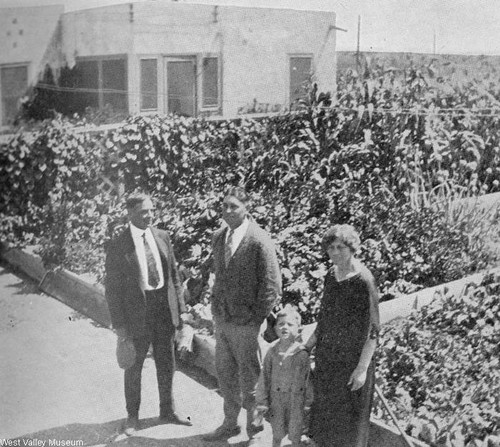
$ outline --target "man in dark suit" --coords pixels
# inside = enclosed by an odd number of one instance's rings
[[[125,399],[128,416],[125,427],[125,433],[130,436],[139,426],[139,411],[141,396],[141,376],[143,364],[151,344],[152,345],[157,374],[160,405],[159,423],[174,423],[192,426],[191,420],[180,416],[175,410],[172,391],[172,385],[175,368],[174,343],[175,331],[182,326],[181,313],[185,311],[182,290],[172,246],[168,234],[164,231],[151,227],[154,208],[150,197],[141,193],[129,197],[126,202],[129,225],[118,237],[111,241],[107,251],[105,292],[113,327],[119,337],[132,340],[136,352],[135,363],[124,372]]]
[[[224,421],[218,428],[203,437],[209,442],[224,439],[237,435],[241,431],[237,421],[242,406],[247,412],[246,430],[251,444],[255,443],[255,435],[262,430],[262,423],[254,421],[253,414],[255,403],[255,388],[261,368],[261,359],[258,339],[261,326],[278,300],[281,292],[281,277],[274,244],[268,234],[248,217],[247,206],[250,200],[243,188],[233,187],[227,193],[223,203],[222,216],[228,227],[217,231],[213,238],[213,256],[215,279],[212,294],[212,312],[214,317],[216,345],[216,366],[220,390],[224,399]]]

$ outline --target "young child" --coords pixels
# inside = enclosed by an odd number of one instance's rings
[[[291,305],[287,305],[277,315],[275,330],[279,339],[271,345],[265,357],[263,366],[256,389],[256,411],[261,415],[266,413],[272,427],[273,435],[273,447],[280,447],[282,439],[288,434],[293,447],[299,447],[301,443],[301,436],[304,430],[305,413],[312,403],[312,388],[309,381],[310,363],[308,352],[304,350],[300,342],[301,317],[297,310]]]

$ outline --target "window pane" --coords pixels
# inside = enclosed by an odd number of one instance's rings
[[[15,118],[18,111],[19,101],[22,96],[26,93],[28,81],[28,66],[19,66],[17,67],[2,67],[1,72],[2,111],[2,125],[10,125]]]
[[[304,99],[307,95],[308,83],[310,79],[312,63],[312,57],[290,57],[290,103],[291,105],[299,99]]]
[[[168,106],[168,112],[184,116],[194,116],[195,114],[195,65],[193,60],[187,60],[185,61],[168,61],[167,66],[167,84]]]
[[[115,112],[128,112],[127,74],[126,63],[125,59],[118,59],[114,60],[102,60],[102,78],[103,100],[103,104],[105,107],[108,103]]]
[[[157,59],[143,59],[141,62],[141,110],[157,110],[158,105],[157,103],[158,95],[157,72]]]
[[[77,111],[81,113],[84,112],[87,107],[98,109],[99,105],[99,95],[98,97],[99,82],[98,61],[78,61],[75,67],[75,86],[78,90],[73,97],[76,105],[77,103]]]
[[[203,58],[203,73],[202,88],[203,92],[202,95],[203,99],[202,104],[203,107],[214,107],[218,106],[218,59],[215,57],[208,58]]]

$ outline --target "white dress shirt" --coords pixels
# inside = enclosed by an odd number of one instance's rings
[[[240,226],[233,230],[233,234],[231,250],[231,257],[235,253],[247,231],[249,223],[249,219],[245,218]],[[226,233],[226,237],[225,241],[227,244],[227,241],[231,230],[228,226],[228,230]]]
[[[130,223],[131,234],[133,239],[138,260],[141,273],[141,285],[144,290],[153,290],[162,288],[164,285],[164,278],[160,255],[155,239],[149,227],[145,230],[140,229]],[[159,277],[159,282],[156,288],[154,288],[149,285],[147,280],[148,276],[148,270],[143,237],[144,234],[153,254],[156,264]]]

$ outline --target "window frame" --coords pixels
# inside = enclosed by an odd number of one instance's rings
[[[208,53],[146,53],[138,54],[137,58],[134,62],[135,70],[135,82],[138,86],[133,90],[137,92],[134,97],[138,113],[145,115],[160,113],[168,113],[168,86],[167,65],[169,61],[178,61],[192,60],[194,61],[196,73],[195,80],[195,117],[202,115],[206,113],[213,115],[222,113],[223,96],[222,87],[223,87],[222,78],[223,69],[222,64],[222,54],[210,52]],[[143,109],[141,104],[142,100],[142,85],[141,62],[144,60],[152,60],[157,59],[157,109]],[[204,106],[203,101],[203,63],[205,58],[215,58],[217,61],[217,104],[209,106]]]
[[[103,62],[105,61],[120,60],[124,62],[125,69],[124,78],[125,89],[124,94],[126,98],[126,107],[125,112],[130,114],[130,94],[128,85],[129,77],[129,63],[127,54],[115,54],[111,55],[83,56],[75,58],[76,65],[80,62],[90,62],[94,61],[97,62],[98,76],[98,86],[97,90],[98,102],[98,110],[104,110],[104,96],[105,94],[103,84]]]
[[[200,112],[206,112],[217,111],[221,110],[222,106],[222,58],[220,54],[216,53],[205,53],[199,56],[199,70],[201,81],[199,87],[199,96],[200,100],[199,109]],[[217,59],[217,102],[215,105],[205,106],[204,103],[204,92],[203,88],[204,80],[203,64],[205,59]]]
[[[287,69],[288,85],[288,93],[287,91],[288,99],[288,106],[291,107],[293,106],[292,101],[292,90],[291,77],[292,59],[310,59],[310,75],[314,78],[315,69],[314,62],[314,53],[288,53],[288,65]]]
[[[4,106],[3,108],[4,93],[2,90],[2,72],[4,68],[26,68],[26,92],[30,86],[30,78],[31,62],[27,61],[22,62],[10,63],[0,64],[0,124],[0,128],[7,128],[12,125],[4,122]]]
[[[140,55],[139,58],[139,113],[143,114],[157,113],[163,108],[162,93],[161,89],[163,76],[163,72],[162,65],[160,62],[160,56],[156,55]],[[142,97],[143,93],[142,88],[142,60],[156,60],[156,78],[157,83],[156,88],[156,108],[142,108]]]

